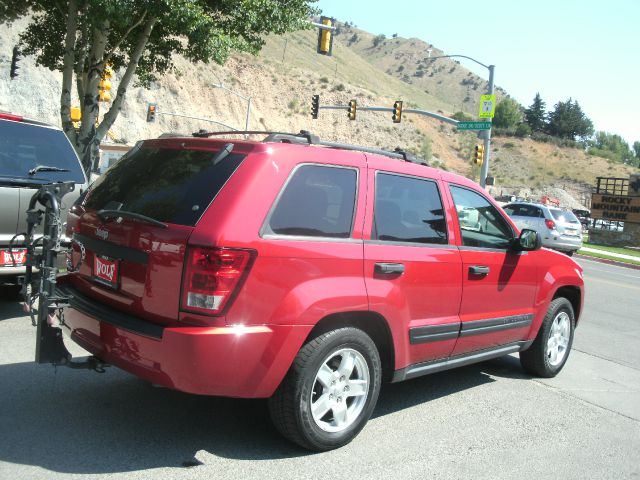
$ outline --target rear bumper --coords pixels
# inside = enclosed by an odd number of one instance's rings
[[[544,236],[542,240],[543,246],[549,248],[558,250],[575,251],[582,248],[582,237],[575,237],[559,235],[553,235],[549,234],[548,236]]]
[[[72,305],[65,313],[65,323],[63,330],[66,336],[102,360],[150,382],[189,393],[208,395],[251,398],[262,398],[271,396],[288,370],[298,350],[312,327],[271,325],[210,327],[161,327],[143,333],[137,330],[136,322],[132,320],[127,324],[111,321],[99,307],[92,312],[74,297]]]

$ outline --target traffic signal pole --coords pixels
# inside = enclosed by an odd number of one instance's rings
[[[486,181],[489,169],[490,154],[491,138],[491,129],[484,131],[484,160],[482,164],[480,175],[480,184],[482,188],[486,188]],[[490,64],[487,68],[489,69],[489,73],[488,94],[493,96],[494,92],[494,74],[495,66]],[[492,118],[489,119],[489,121],[492,122]]]

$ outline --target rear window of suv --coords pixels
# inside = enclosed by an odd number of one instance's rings
[[[278,199],[267,226],[267,233],[280,235],[343,238],[348,238],[351,234],[355,206],[357,173],[354,169],[334,166],[312,165],[301,165],[295,170]]]
[[[120,210],[141,214],[162,222],[191,226],[195,225],[209,205],[246,156],[232,153],[214,164],[218,151],[211,151],[158,148],[147,148],[143,146],[132,149],[93,184],[85,204],[86,208],[97,210],[112,208],[113,202],[121,204]]]
[[[555,220],[560,222],[576,224],[580,223],[576,216],[572,212],[564,210],[550,208],[549,210]]]
[[[63,132],[57,129],[42,126],[19,122],[0,120],[0,175],[10,177],[43,179],[54,182],[61,181],[73,181],[80,184],[85,182],[84,174],[74,150]],[[39,166],[48,166],[69,170],[65,172],[49,172],[41,171],[29,176],[29,171]]]

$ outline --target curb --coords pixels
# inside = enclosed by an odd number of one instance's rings
[[[635,270],[640,270],[640,265],[636,265],[622,262],[610,259],[606,259],[598,257],[580,254],[576,253],[574,256],[580,259],[584,259],[606,264],[627,268]]]

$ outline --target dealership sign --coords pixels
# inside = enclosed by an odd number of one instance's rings
[[[591,217],[595,219],[601,219],[636,223],[640,223],[640,196],[627,196],[617,195],[597,194],[595,192],[592,196]]]

